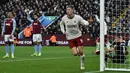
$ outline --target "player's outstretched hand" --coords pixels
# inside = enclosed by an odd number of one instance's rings
[[[26,9],[24,10],[27,15],[29,14],[29,9]]]
[[[34,11],[32,10],[30,10],[29,13],[30,14]]]

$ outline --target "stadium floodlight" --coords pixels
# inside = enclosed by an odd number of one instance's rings
[[[130,30],[129,25],[130,19],[129,21],[130,15],[129,16],[130,10],[130,0],[100,0],[100,39],[101,37],[100,42],[100,71],[108,70],[123,71],[130,71],[130,58],[129,53],[126,54],[127,49],[129,52],[129,49],[124,48],[125,46],[126,48],[126,45],[124,46],[123,47],[123,50],[119,49],[116,51],[109,53],[105,53],[105,48],[104,43],[105,45],[104,38],[105,40],[104,33],[104,23],[106,20],[107,22],[106,17],[109,17],[107,24],[108,27],[110,27],[108,30],[108,35],[112,37],[107,37],[108,40],[112,42],[115,42],[116,37],[117,37],[121,38],[118,36],[125,37],[125,44],[126,42],[126,38],[130,37],[128,36],[127,36],[130,32],[127,32]],[[112,56],[108,57],[107,61],[105,60],[106,58],[105,54],[108,54]],[[123,53],[117,56],[117,51],[123,52]],[[110,44],[113,46],[113,43]],[[116,45],[117,47],[117,42]]]

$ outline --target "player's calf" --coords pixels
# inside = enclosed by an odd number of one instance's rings
[[[5,42],[5,49],[6,55],[2,57],[4,58],[8,58],[9,56],[9,42]]]
[[[42,45],[40,41],[38,44],[38,47],[39,51],[38,56],[41,56],[42,49]]]
[[[79,49],[80,59],[80,69],[85,69],[84,63],[85,57],[85,55],[83,51],[83,46],[79,46],[78,49]]]
[[[33,42],[34,46],[34,53],[30,56],[37,56],[38,47],[37,43],[38,44],[37,42]]]
[[[14,48],[15,50],[14,43],[13,42],[9,42],[11,43],[11,53],[12,51],[11,57],[14,58]]]

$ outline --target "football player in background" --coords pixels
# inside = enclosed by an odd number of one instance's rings
[[[11,57],[14,58],[15,58],[14,55],[14,48],[15,50],[14,41],[14,34],[16,27],[16,22],[14,18],[14,16],[12,12],[8,12],[7,17],[4,21],[4,25],[2,31],[2,36],[4,36],[5,46],[6,55],[2,58],[8,58],[9,56],[9,45],[11,45],[11,53],[12,51]]]
[[[46,28],[42,25],[41,26],[41,22],[44,21],[45,17],[43,12],[42,17],[39,18],[41,19],[39,19],[37,14],[35,14],[34,13],[33,18],[32,20],[28,13],[27,12],[27,18],[31,23],[29,26],[29,27],[32,26],[33,39],[34,49],[34,53],[30,56],[41,56],[42,48],[42,38],[41,31],[42,33],[42,28]],[[39,49],[39,54],[38,52]]]

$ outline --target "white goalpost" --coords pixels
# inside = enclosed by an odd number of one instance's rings
[[[100,40],[100,44],[101,42],[100,47],[100,71],[104,71],[105,64],[104,63],[104,0],[100,0],[100,38],[103,38],[101,39]]]
[[[119,37],[119,36],[123,37],[123,38],[125,41],[125,48],[126,46],[125,50],[123,49],[123,53],[124,51],[126,52],[126,47],[128,51],[130,51],[126,44],[129,39],[130,41],[129,37],[130,31],[130,7],[129,3],[130,5],[130,0],[100,0],[100,71],[110,70],[119,71],[130,71],[130,52],[126,55],[125,53],[120,55],[119,58],[120,60],[119,61],[121,62],[117,62],[118,58],[116,57],[116,63],[115,61],[116,52],[112,52],[111,57],[106,61],[105,59],[106,55],[105,51],[106,49],[104,39],[105,39],[104,34],[104,22],[106,21],[105,19],[108,15],[110,23],[109,21],[108,23],[107,21],[107,26],[109,27],[108,31],[109,31],[107,34],[107,39],[112,42],[111,44],[112,46],[114,41],[115,43],[115,37]],[[121,49],[117,51],[122,51]],[[122,58],[122,56],[124,57],[126,58]]]

